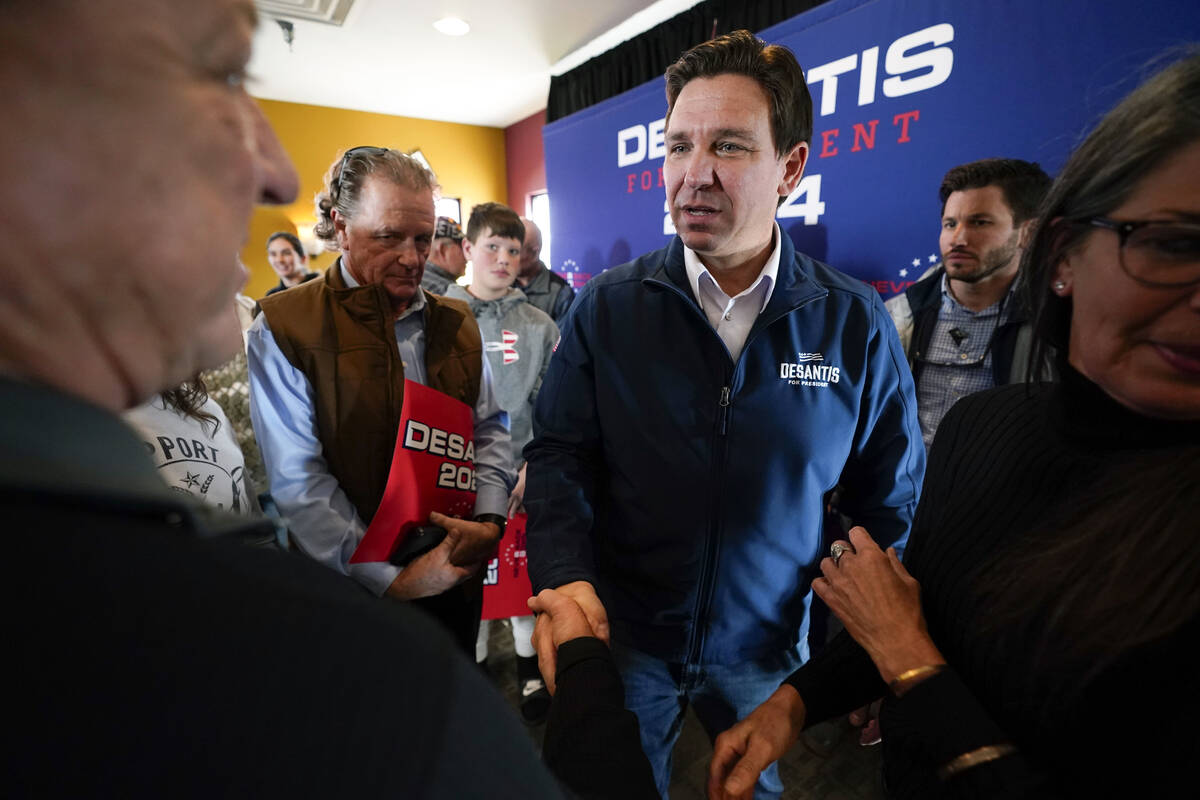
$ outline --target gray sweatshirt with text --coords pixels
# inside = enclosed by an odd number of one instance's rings
[[[521,290],[513,288],[501,299],[486,301],[475,297],[460,285],[449,284],[444,296],[467,302],[477,321],[493,376],[493,386],[500,406],[509,414],[514,463],[518,467],[524,463],[521,453],[524,446],[532,437],[532,417],[535,400],[559,336],[558,328],[550,316],[531,305]]]

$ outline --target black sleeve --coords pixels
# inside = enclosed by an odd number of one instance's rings
[[[786,679],[786,683],[796,689],[805,705],[805,728],[809,727],[865,705],[882,696],[887,689],[871,659],[852,637],[843,630],[817,655]]]
[[[13,755],[21,767],[8,782],[19,796],[68,797],[107,795],[127,797],[455,797],[562,798],[563,792],[546,769],[512,710],[434,621],[398,602],[371,597],[348,579],[298,556],[183,535],[171,525],[118,509],[12,507],[0,498],[5,517],[21,534],[15,557],[5,563],[3,584],[16,596],[5,623],[13,641],[15,681],[26,701],[9,718],[22,734]],[[35,564],[55,563],[57,583],[51,588]]]
[[[851,711],[885,695],[887,688],[869,656],[848,633],[842,631],[834,640],[785,681],[796,689],[805,705],[807,727]],[[951,460],[958,434],[957,421],[962,416],[951,411],[942,422],[930,453],[920,501],[917,506],[904,557],[905,566],[920,580],[920,562],[928,552],[929,539],[936,528],[942,504],[953,489],[954,465]]]
[[[543,747],[543,758],[553,774],[569,789],[584,798],[658,798],[650,763],[641,749],[637,717],[624,707],[624,689],[609,650],[599,639],[587,637],[566,642],[558,648],[556,680],[557,688],[548,718]]]

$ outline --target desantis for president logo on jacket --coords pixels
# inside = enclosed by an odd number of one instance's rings
[[[788,385],[803,386],[828,387],[830,383],[838,383],[840,379],[840,367],[824,364],[825,358],[821,352],[798,352],[796,362],[780,362],[780,379],[787,381]]]

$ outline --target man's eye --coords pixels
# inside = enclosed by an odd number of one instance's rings
[[[729,153],[741,151],[746,149],[741,146],[733,143],[726,142],[718,145],[717,150],[720,152]]]
[[[241,90],[245,88],[247,83],[253,80],[244,67],[223,70],[219,74],[219,78],[228,88],[236,90]]]
[[[676,144],[670,147],[670,153],[682,153],[687,151],[687,145],[681,144]]]

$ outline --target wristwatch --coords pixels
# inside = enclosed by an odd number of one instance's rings
[[[475,516],[473,521],[480,522],[488,522],[496,524],[499,528],[501,538],[504,535],[506,527],[506,516],[493,513],[483,513]]]

